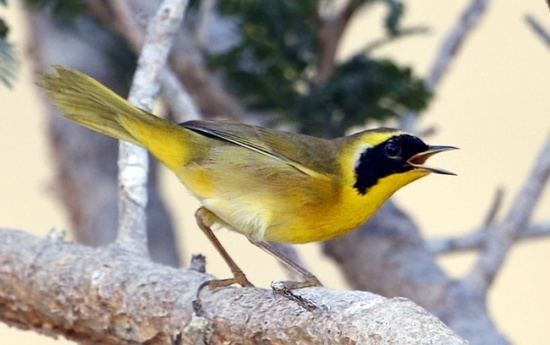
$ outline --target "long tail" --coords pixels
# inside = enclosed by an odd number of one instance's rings
[[[44,73],[40,85],[45,88],[58,106],[63,110],[65,117],[93,130],[109,136],[143,146],[150,150],[155,156],[170,168],[181,166],[188,156],[189,142],[189,132],[171,122],[153,115],[134,106],[100,83],[86,74],[56,66],[57,75]]]

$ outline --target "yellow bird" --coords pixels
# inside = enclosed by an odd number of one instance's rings
[[[237,123],[218,121],[190,121],[179,124],[157,117],[134,106],[94,79],[80,72],[57,67],[57,74],[43,74],[41,84],[64,112],[66,117],[100,133],[145,147],[159,160],[175,173],[180,180],[203,205],[196,213],[198,224],[219,251],[233,272],[234,278],[213,281],[208,285],[215,287],[237,283],[243,286],[252,286],[243,273],[215,237],[210,228],[215,222],[243,234],[254,244],[274,255],[304,277],[303,282],[283,282],[290,289],[321,285],[316,277],[276,250],[269,242],[288,243],[303,243],[326,240],[342,235],[367,221],[392,194],[405,185],[430,173],[453,174],[447,171],[423,165],[427,158],[436,153],[455,148],[450,146],[430,146],[414,135],[390,128],[378,128],[335,139],[325,139]]]

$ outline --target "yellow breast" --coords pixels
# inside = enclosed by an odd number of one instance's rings
[[[234,230],[249,236],[270,241],[284,243],[304,243],[331,239],[355,228],[369,219],[388,198],[401,187],[423,176],[425,173],[412,171],[407,173],[392,175],[381,179],[363,195],[354,186],[355,181],[354,166],[358,152],[364,149],[360,144],[341,152],[341,173],[333,175],[318,174],[311,176],[283,162],[234,145],[219,145],[214,147],[200,160],[193,160],[176,172],[180,179],[203,204]]]

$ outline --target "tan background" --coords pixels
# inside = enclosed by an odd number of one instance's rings
[[[398,203],[412,213],[427,236],[464,233],[476,227],[484,217],[496,186],[503,185],[506,189],[506,207],[522,183],[532,164],[533,158],[550,131],[550,74],[548,49],[532,33],[523,22],[523,15],[528,12],[535,15],[550,29],[550,15],[542,0],[517,1],[505,0],[495,2],[480,27],[468,41],[444,82],[430,108],[422,119],[421,125],[437,124],[440,130],[429,141],[439,144],[449,144],[461,147],[460,151],[439,158],[436,163],[459,173],[458,177],[433,176],[411,185],[396,196]],[[52,172],[45,135],[43,111],[32,83],[32,72],[25,58],[14,90],[0,89],[0,155],[1,159],[0,198],[0,226],[22,229],[43,236],[54,224],[69,228],[63,212],[47,188]],[[490,310],[500,329],[516,344],[545,344],[550,337],[550,239],[519,244],[512,252],[489,297]],[[410,1],[407,24],[428,24],[432,29],[432,35],[406,39],[378,51],[378,56],[390,56],[404,64],[412,65],[420,74],[425,74],[443,36],[447,33],[466,1]],[[208,256],[208,270],[223,277],[229,273],[210,246],[193,224],[191,215],[197,205],[178,184],[175,178],[165,171],[165,190],[179,229],[180,245],[185,251],[187,259],[191,253],[202,252]],[[221,231],[220,236],[254,282],[266,286],[271,280],[283,278],[283,274],[272,260],[237,235]],[[380,36],[381,6],[357,16],[344,41],[340,56],[346,56],[369,41]],[[330,262],[321,256],[315,244],[299,247],[312,270],[330,287],[345,288],[345,284]],[[1,344],[52,344],[56,341],[28,332],[17,331],[0,325]],[[25,46],[23,19],[12,1],[6,15],[13,28],[13,38],[22,52]],[[474,255],[462,255],[441,259],[442,263],[449,272],[458,276],[468,268]],[[536,219],[550,219],[550,195],[547,191],[536,213]]]

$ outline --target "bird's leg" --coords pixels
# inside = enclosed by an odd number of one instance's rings
[[[303,279],[303,281],[284,281],[280,282],[285,288],[289,290],[310,287],[318,286],[322,286],[321,282],[320,282],[316,276],[311,273],[306,269],[296,263],[291,259],[287,256],[274,247],[274,246],[267,242],[248,237],[249,241],[253,244],[272,255],[276,258],[286,266],[293,271],[299,274]]]
[[[298,273],[305,280],[301,281],[281,281],[272,283],[272,289],[280,295],[297,303],[305,309],[311,311],[317,310],[318,306],[311,301],[301,296],[297,295],[292,292],[293,289],[298,289],[316,286],[322,286],[319,280],[311,273],[274,247],[274,246],[267,242],[248,237],[250,242],[273,256],[294,272]]]
[[[200,207],[195,214],[196,220],[198,225],[214,246],[229,267],[233,274],[233,278],[212,280],[205,283],[199,290],[200,291],[204,286],[208,286],[210,288],[224,287],[233,284],[238,284],[244,287],[253,287],[253,284],[250,283],[243,272],[234,261],[219,241],[210,228],[218,219],[214,214],[203,207]]]

